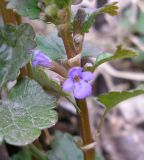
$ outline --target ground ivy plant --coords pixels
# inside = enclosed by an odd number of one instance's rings
[[[117,46],[115,53],[101,52],[95,48],[87,47],[88,43],[84,43],[84,35],[88,32],[94,21],[96,16],[100,14],[107,14],[114,16],[117,14],[118,6],[117,2],[110,3],[99,9],[94,9],[80,6],[73,12],[70,6],[80,4],[83,0],[2,0],[0,6],[1,11],[4,24],[0,29],[0,142],[4,142],[17,146],[22,146],[23,150],[10,159],[15,160],[24,158],[30,160],[33,158],[40,160],[95,160],[97,156],[94,148],[95,140],[93,140],[90,129],[88,113],[88,108],[86,99],[91,96],[93,91],[92,82],[94,79],[94,73],[101,64],[113,60],[132,57],[138,55],[133,50],[124,48],[123,46]],[[72,135],[57,132],[54,137],[50,142],[51,149],[46,152],[42,151],[41,142],[37,139],[41,134],[46,133],[48,128],[56,124],[58,120],[58,115],[55,110],[59,97],[65,97],[69,102],[73,104],[77,111],[77,113],[80,118],[81,137],[83,141],[82,147],[75,144]],[[110,92],[94,97],[96,101],[104,106],[105,110],[97,129],[98,135],[101,131],[105,117],[108,112],[119,103],[127,99],[144,93],[144,86],[140,85],[135,90],[116,92]],[[33,20],[38,19],[47,24],[51,23],[55,25],[57,32],[46,35],[37,35],[33,29],[29,24],[21,23],[21,16],[25,16]],[[94,62],[90,64],[88,62],[89,57],[95,58]],[[10,81],[13,81],[12,85],[8,88]],[[52,71],[52,77],[47,73]],[[37,141],[37,143],[32,142]]]

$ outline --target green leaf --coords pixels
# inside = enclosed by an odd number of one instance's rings
[[[73,137],[70,135],[66,133],[64,134],[60,132],[57,132],[55,135],[55,139],[53,140],[51,144],[52,150],[48,151],[48,158],[51,160],[82,160],[84,159],[82,151],[79,149],[78,148],[74,142]]]
[[[106,13],[112,16],[114,16],[118,14],[117,9],[118,11],[118,5],[117,7],[118,2],[112,2],[111,4],[107,4],[99,10],[101,10],[101,13]]]
[[[56,33],[51,33],[53,34],[49,34],[47,37],[43,36],[36,36],[36,38],[37,48],[44,52],[45,54],[53,60],[64,59],[66,59],[66,56],[64,46],[62,41],[61,38],[60,39]]]
[[[132,57],[137,56],[137,53],[129,49],[122,48],[122,46],[118,46],[116,51],[114,55],[113,55],[109,53],[103,53],[98,56],[96,60],[96,62],[92,68],[90,69],[93,70],[100,65],[104,63],[112,60],[116,60],[121,59],[128,58]]]
[[[100,14],[106,13],[112,16],[114,16],[118,14],[117,9],[118,11],[118,8],[117,3],[119,2],[114,2],[110,4],[106,4],[104,7],[97,9],[93,9],[95,10],[89,9],[87,10],[88,14],[88,16],[85,22],[84,22],[82,31],[85,33],[86,32],[88,32],[94,21],[96,16]]]
[[[32,160],[32,158],[31,154],[28,150],[24,150],[19,152],[18,153],[13,156],[12,156],[11,160]]]
[[[39,0],[5,0],[8,2],[7,7],[9,9],[15,9],[20,15],[28,17],[31,19],[38,19],[40,14],[40,10],[41,11],[39,7],[38,8],[38,4]]]
[[[0,108],[0,133],[2,133],[3,137],[6,141],[7,143],[18,146],[25,145],[26,145],[32,142],[37,138],[39,137],[41,132],[40,130],[43,129],[48,128],[54,125],[57,121],[57,114],[53,109],[56,107],[57,97],[51,94],[46,94],[41,87],[35,81],[27,79],[25,79],[20,81],[17,84],[11,91],[8,95],[8,100],[1,101]]]
[[[55,4],[61,9],[67,6],[69,6],[69,5],[71,1],[72,0],[54,0]]]
[[[29,50],[35,48],[36,46],[34,39],[35,38],[35,34],[31,26],[27,24],[21,24],[20,26],[16,27],[15,27],[12,25],[8,25],[3,28],[0,29],[0,87],[1,89],[2,85],[6,83],[7,81],[14,80],[17,78],[19,71],[20,68],[26,65],[31,58],[31,55]]]
[[[115,92],[111,92],[103,94],[101,94],[101,95],[97,97],[97,100],[104,105],[107,109],[111,109],[121,102],[128,99],[139,95],[144,94],[144,85],[140,85],[140,86],[133,90],[127,91]]]
[[[47,90],[52,91],[53,91],[59,95],[66,97],[69,95],[61,89],[63,88],[55,81],[47,75],[43,69],[39,68],[33,68],[32,71],[33,78],[42,86]]]

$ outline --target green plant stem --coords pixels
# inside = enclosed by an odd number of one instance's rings
[[[90,128],[89,119],[87,104],[85,99],[83,100],[76,100],[77,102],[77,104],[80,110],[80,112],[78,112],[78,114],[80,118],[81,136],[83,140],[83,145],[87,145],[93,142],[93,141]],[[92,148],[88,150],[85,150],[84,152],[84,156],[85,160],[95,160],[95,150],[96,149]]]
[[[61,36],[64,44],[67,56],[68,59],[73,58],[76,54],[76,53],[73,42],[72,37],[70,32],[70,28],[69,24],[66,24],[62,26],[59,30]]]
[[[105,109],[103,114],[100,120],[97,130],[97,134],[99,135],[100,134],[102,129],[104,125],[104,123],[106,116],[109,111],[108,109]]]
[[[73,28],[73,36],[75,39],[77,35],[78,37],[76,38],[80,37],[81,40],[79,42],[75,42],[75,47],[77,51],[77,55],[78,54],[82,51],[83,45],[84,35],[84,31],[83,33],[82,29],[86,16],[86,14],[84,10],[83,9],[79,9],[74,19]]]
[[[35,145],[31,144],[27,146],[29,147],[28,148],[32,155],[34,157],[38,160],[48,160],[47,156],[36,147]]]
[[[71,31],[70,20],[71,15],[70,8],[67,8],[67,20],[65,24],[57,25],[57,27],[63,41],[67,56],[68,59],[72,58],[77,54],[76,51],[73,40]]]
[[[28,77],[32,79],[33,77],[32,70],[32,66],[30,62],[29,62],[26,67],[27,69],[27,73]]]

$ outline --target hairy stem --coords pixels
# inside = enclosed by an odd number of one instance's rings
[[[84,37],[84,33],[82,31],[83,24],[85,20],[86,16],[86,14],[84,10],[83,9],[79,9],[77,12],[77,13],[74,19],[73,30],[73,36],[75,44],[75,47],[78,55],[82,50]]]
[[[67,56],[68,59],[72,58],[77,54],[76,51],[73,40],[71,31],[70,18],[71,17],[70,8],[67,8],[67,19],[65,24],[63,24],[57,25],[58,30],[61,37],[63,41]]]
[[[0,12],[2,16],[4,24],[12,23],[16,25],[16,24],[20,24],[21,23],[21,19],[20,16],[19,16],[11,10],[6,8],[6,4],[5,0],[1,0],[0,5]]]
[[[90,128],[89,119],[88,110],[86,100],[76,100],[77,102],[77,104],[80,110],[79,114],[78,112],[80,119],[81,135],[81,136],[83,140],[83,145],[87,145],[93,142],[93,141]],[[95,160],[95,149],[93,148],[88,149],[90,150],[85,150],[84,152],[84,156],[85,160]]]
[[[34,145],[33,144],[29,144],[31,145],[28,145],[28,148],[32,155],[34,157],[38,160],[48,160],[47,156]]]
[[[59,27],[59,31],[63,41],[67,56],[68,59],[72,58],[76,55],[76,51],[74,46],[73,41],[70,30],[70,25],[68,24],[63,24],[65,25],[60,25]]]

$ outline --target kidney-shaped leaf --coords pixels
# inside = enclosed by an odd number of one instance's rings
[[[57,121],[57,113],[53,110],[56,106],[57,97],[51,94],[46,94],[36,81],[25,79],[19,82],[11,91],[8,96],[8,100],[1,101],[0,108],[0,132],[7,143],[19,146],[28,144],[35,140],[35,139],[39,137],[40,133],[40,130],[43,129],[48,128],[54,125]]]
[[[8,25],[3,28],[0,29],[0,87],[8,81],[16,79],[19,72],[19,69],[25,65],[26,65],[31,58],[31,55],[29,50],[35,48],[36,46],[35,41],[34,43],[35,34],[31,26],[27,24],[21,24],[20,26],[16,27],[12,25]]]
[[[55,139],[53,141],[51,145],[52,149],[53,150],[48,151],[48,159],[53,160],[84,160],[82,151],[78,148],[74,142],[73,138],[72,136],[68,134],[64,134],[60,132],[57,132],[55,135]]]
[[[106,109],[110,109],[114,107],[121,102],[128,99],[139,95],[144,94],[144,85],[140,85],[140,86],[133,90],[127,91],[115,92],[111,92],[103,94],[102,93],[99,97],[98,95],[97,101],[98,101],[104,105],[106,107],[108,108]]]

